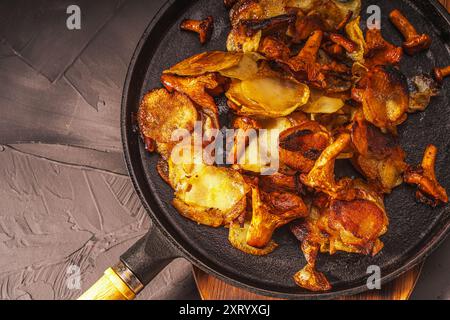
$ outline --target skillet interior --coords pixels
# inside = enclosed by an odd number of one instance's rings
[[[136,132],[132,130],[131,114],[137,111],[140,99],[148,90],[161,86],[159,78],[163,70],[192,55],[207,50],[225,50],[225,41],[229,28],[227,12],[221,1],[200,0],[176,2],[165,6],[157,21],[150,26],[137,50],[125,89],[122,122],[126,157],[135,186],[144,204],[151,212],[154,220],[166,231],[166,235],[196,264],[222,278],[265,294],[272,294],[284,297],[307,298],[328,298],[336,295],[355,293],[364,290],[367,276],[366,271],[369,265],[381,266],[384,280],[388,280],[411,267],[416,263],[443,239],[448,232],[450,223],[449,206],[433,209],[415,202],[413,188],[401,186],[386,198],[386,204],[390,219],[389,233],[381,239],[386,244],[383,250],[376,258],[340,253],[333,256],[321,255],[318,261],[318,269],[327,275],[333,287],[332,292],[324,294],[308,292],[296,286],[291,278],[305,263],[297,241],[286,229],[279,230],[274,239],[281,245],[274,253],[265,257],[254,257],[234,249],[227,243],[227,229],[214,229],[198,225],[181,217],[171,205],[173,191],[161,179],[155,169],[158,156],[147,154]],[[419,163],[426,145],[433,142],[440,150],[436,169],[439,181],[450,191],[450,142],[448,138],[450,133],[449,82],[447,80],[439,97],[435,98],[426,112],[412,115],[400,130],[401,143],[408,154],[408,163]],[[450,31],[449,23],[439,29],[433,26],[410,1],[390,1],[372,0],[363,2],[363,9],[370,4],[378,4],[383,11],[382,28],[384,36],[393,43],[400,44],[402,40],[401,36],[388,21],[386,14],[395,8],[401,9],[420,30],[431,35],[434,41],[429,52],[420,54],[413,58],[405,57],[401,68],[407,76],[429,71],[436,65],[450,65],[450,50],[443,40],[442,31]],[[208,15],[213,15],[215,19],[215,30],[211,41],[205,46],[200,45],[195,35],[179,31],[179,24],[183,18],[203,18]],[[218,101],[222,112],[221,121],[227,122],[225,101]]]

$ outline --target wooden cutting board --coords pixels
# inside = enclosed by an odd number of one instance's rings
[[[193,273],[200,295],[203,300],[278,300],[276,299],[258,295],[230,285],[194,267]],[[382,287],[382,290],[375,290],[365,293],[353,296],[340,298],[342,300],[407,300],[412,293],[420,274],[423,265],[419,265],[390,283]]]
[[[275,300],[275,299],[257,295],[253,293],[232,286],[194,267],[193,271],[195,279],[200,295],[203,300]],[[422,263],[385,286],[381,290],[377,290],[353,296],[340,298],[343,300],[407,300],[412,293],[420,275],[423,264]],[[450,0],[439,0],[447,9],[450,13]]]

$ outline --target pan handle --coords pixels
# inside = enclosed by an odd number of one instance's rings
[[[157,275],[172,261],[182,256],[164,237],[156,227],[152,227],[146,235],[142,238],[125,253],[120,258],[121,261],[115,266],[106,270],[103,276],[89,289],[77,300],[131,300]]]

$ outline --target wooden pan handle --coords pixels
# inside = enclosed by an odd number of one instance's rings
[[[120,263],[113,268],[108,268],[100,279],[80,297],[77,300],[133,300],[139,292],[143,289],[143,285],[139,281],[129,270],[123,263]]]

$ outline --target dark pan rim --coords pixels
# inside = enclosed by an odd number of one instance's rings
[[[279,298],[290,299],[330,299],[342,296],[348,296],[358,294],[368,290],[367,285],[362,285],[351,288],[336,291],[313,293],[292,293],[280,292],[263,289],[244,283],[238,281],[212,268],[202,261],[202,255],[196,256],[184,247],[182,243],[170,232],[168,224],[163,223],[154,212],[160,210],[156,204],[156,201],[148,201],[148,197],[154,200],[154,194],[149,194],[144,192],[140,180],[145,176],[142,164],[132,160],[133,159],[132,148],[132,140],[136,141],[136,135],[132,131],[132,127],[127,119],[131,116],[128,112],[129,90],[134,76],[137,71],[136,64],[140,56],[141,51],[153,29],[158,22],[165,13],[177,0],[167,0],[161,7],[146,29],[140,40],[132,57],[127,74],[123,89],[121,115],[120,123],[123,149],[125,162],[135,190],[142,204],[148,213],[155,226],[161,231],[163,235],[180,253],[180,257],[186,258],[193,264],[202,270],[232,285],[260,295]],[[402,266],[386,275],[382,276],[381,283],[384,285],[405,273],[425,260],[447,237],[450,233],[450,216],[447,216],[446,221],[440,226],[436,226],[437,229],[427,243],[411,257]],[[444,19],[450,29],[450,16],[441,4],[436,0],[427,0],[439,16]],[[134,146],[135,149],[140,147]]]

